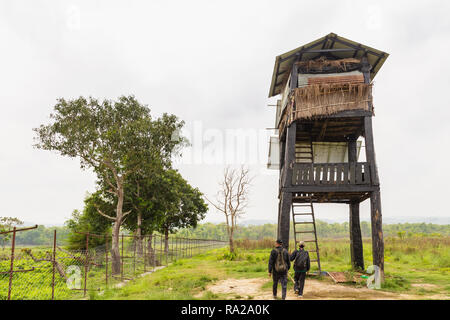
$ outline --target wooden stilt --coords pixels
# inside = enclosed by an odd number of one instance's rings
[[[287,132],[285,144],[285,164],[281,172],[281,183],[283,188],[291,187],[292,183],[292,177],[293,165],[295,161],[295,153],[296,131],[296,123],[294,122],[287,128]],[[290,213],[292,202],[292,193],[282,191],[280,195],[279,211],[278,232],[278,236],[283,242],[284,246],[288,249],[289,245],[290,217]]]
[[[351,262],[353,269],[359,269],[364,270],[363,246],[362,239],[360,224],[359,201],[354,200],[349,203],[350,211],[349,210],[350,215],[349,225],[350,229],[350,242]],[[357,135],[353,135],[348,138],[348,159],[350,166],[356,166],[357,162]]]
[[[350,241],[351,263],[353,268],[356,269],[364,270],[363,245],[360,225],[359,202],[357,201],[352,201],[349,206],[350,208],[350,225],[349,223],[350,231]]]
[[[371,193],[370,201],[371,207],[371,220],[372,242],[372,246],[373,264],[379,267],[380,271],[381,281],[384,282],[384,244],[382,226],[382,219],[381,206],[380,191],[375,191]]]
[[[292,193],[288,192],[282,192],[280,210],[281,208],[279,226],[278,225],[279,232],[279,237],[283,241],[283,245],[287,250],[289,247],[290,222],[290,217],[292,201]]]

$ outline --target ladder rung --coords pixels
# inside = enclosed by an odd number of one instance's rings
[[[315,222],[310,221],[312,222],[294,222],[294,224],[312,224]]]
[[[309,231],[297,231],[294,233],[315,233],[315,231],[313,230]]]
[[[293,215],[313,215],[313,213],[293,213]]]
[[[317,242],[317,240],[303,240],[303,242]]]
[[[316,259],[312,259],[314,260],[310,260],[310,262],[317,262],[319,260]]]
[[[293,207],[306,207],[304,206],[309,207],[312,205],[308,204],[292,204]]]

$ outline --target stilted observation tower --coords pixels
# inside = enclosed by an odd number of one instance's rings
[[[277,102],[275,126],[278,130],[278,136],[271,137],[268,168],[280,170],[279,189],[278,236],[288,248],[291,219],[292,215],[295,241],[303,240],[316,245],[308,245],[312,260],[317,261],[320,271],[320,258],[315,221],[313,203],[341,203],[349,205],[351,259],[353,267],[364,269],[363,250],[359,213],[359,203],[370,198],[373,257],[373,264],[384,270],[384,249],[380,193],[380,184],[376,165],[372,124],[374,112],[372,96],[372,81],[389,55],[386,53],[330,33],[326,36],[276,57],[269,96],[282,95]],[[363,137],[365,148],[365,159],[362,163],[358,161],[362,142],[359,137]]]

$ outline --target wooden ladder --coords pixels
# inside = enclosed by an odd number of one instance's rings
[[[305,248],[309,253],[314,252],[315,256],[311,257],[311,262],[317,262],[318,265],[319,275],[321,274],[321,270],[319,250],[315,220],[314,209],[311,196],[306,196],[301,198],[309,201],[309,203],[292,203],[292,215],[294,235],[295,245],[296,250],[300,241],[305,241]],[[312,230],[305,230],[297,227],[301,225],[312,225]],[[308,250],[307,243],[315,243],[315,250]],[[308,234],[312,234],[314,238],[304,236]],[[305,220],[309,215],[312,220]]]

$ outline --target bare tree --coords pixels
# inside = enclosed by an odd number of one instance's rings
[[[215,203],[207,199],[214,207],[225,215],[229,240],[230,252],[234,254],[234,244],[233,240],[235,230],[237,226],[237,218],[240,218],[244,213],[249,201],[248,196],[251,182],[253,178],[249,175],[249,169],[243,166],[238,169],[228,167],[224,169],[223,180],[219,182],[220,188],[217,194]]]

